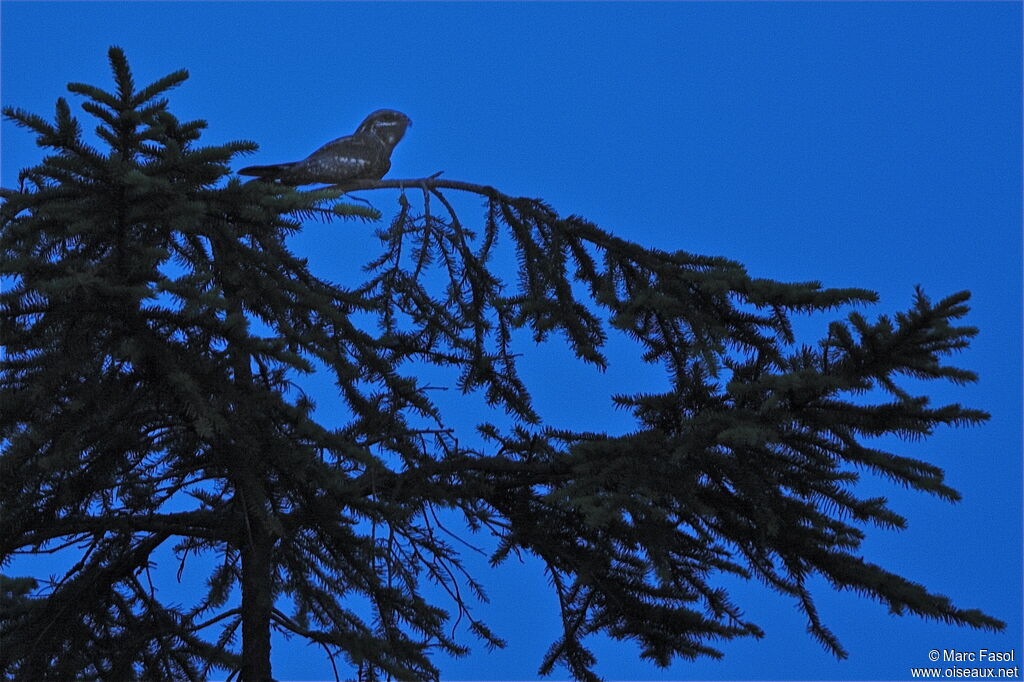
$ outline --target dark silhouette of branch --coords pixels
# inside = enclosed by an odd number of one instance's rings
[[[512,203],[524,199],[520,197],[513,197],[500,191],[489,185],[484,185],[462,181],[445,179],[440,178],[441,172],[426,177],[415,179],[388,179],[376,181],[365,180],[330,186],[330,188],[352,191],[383,189],[402,189],[419,188],[428,191],[435,191],[439,189],[449,189],[473,193],[505,203]]]

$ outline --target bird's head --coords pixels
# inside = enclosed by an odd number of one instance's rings
[[[411,120],[404,114],[395,110],[381,109],[370,114],[358,127],[356,134],[373,133],[391,150],[402,138],[406,130],[411,124]]]

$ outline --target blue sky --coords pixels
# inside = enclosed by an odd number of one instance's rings
[[[819,610],[850,652],[850,659],[837,662],[810,637],[794,604],[756,584],[732,584],[735,598],[767,632],[765,639],[724,644],[724,661],[680,662],[663,671],[641,661],[633,645],[596,640],[600,673],[611,679],[906,679],[934,648],[1009,650],[1021,659],[1021,414],[1021,4],[976,2],[547,4],[543,3],[58,3],[4,1],[2,5],[2,102],[48,116],[70,80],[109,86],[106,50],[112,43],[125,48],[140,85],[184,66],[193,77],[171,94],[172,110],[182,119],[207,119],[206,144],[250,138],[262,147],[240,165],[297,160],[327,140],[349,133],[368,112],[384,107],[402,110],[415,122],[393,156],[392,177],[420,177],[443,169],[449,178],[494,185],[508,194],[543,197],[563,214],[578,213],[621,236],[651,246],[733,258],[758,276],[874,289],[882,296],[874,315],[907,308],[916,283],[936,298],[967,288],[974,293],[969,321],[982,333],[957,361],[982,376],[977,386],[929,388],[936,402],[958,402],[990,411],[993,420],[980,428],[940,431],[932,440],[888,445],[941,466],[965,499],[954,506],[865,478],[863,491],[886,495],[911,524],[904,533],[869,530],[865,557],[953,598],[959,606],[978,607],[1009,623],[1004,634],[976,632],[887,613],[883,606],[819,585]],[[478,645],[467,659],[439,661],[446,680],[533,680],[541,656],[557,632],[556,605],[538,566],[529,562],[479,572],[493,600],[477,610],[511,645],[491,654]],[[540,350],[527,370],[537,383],[537,405],[558,425],[623,431],[632,427],[627,415],[611,411],[607,393],[659,388],[659,375],[633,361],[624,343],[604,376],[574,366],[557,346]],[[354,223],[312,227],[294,243],[323,277],[343,279],[375,243],[370,227]],[[275,639],[274,671],[281,680],[331,679],[330,665],[316,648]],[[19,169],[41,158],[32,136],[3,123],[1,184],[13,187]],[[387,214],[394,198],[373,196],[373,202]],[[46,563],[19,564],[46,573]]]

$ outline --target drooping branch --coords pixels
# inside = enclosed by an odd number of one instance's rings
[[[493,186],[440,178],[441,171],[430,176],[416,179],[391,179],[374,181],[370,180],[365,180],[330,186],[334,189],[341,189],[347,191],[352,191],[382,189],[397,189],[418,188],[430,191],[441,189],[449,189],[473,193],[506,203],[512,203],[518,199],[497,190]]]
[[[40,545],[55,539],[82,535],[120,531],[139,533],[164,533],[175,536],[200,537],[212,540],[230,540],[233,536],[233,528],[225,524],[225,516],[223,512],[196,511],[165,514],[147,514],[143,516],[123,515],[91,516],[70,517],[48,521],[45,528],[36,529],[17,538],[18,546]]]
[[[558,215],[541,200],[527,197],[516,197],[505,193],[490,185],[441,178],[443,170],[422,178],[403,179],[363,180],[330,186],[326,189],[338,189],[346,192],[381,189],[406,189],[417,188],[435,195],[445,204],[454,218],[454,213],[439,190],[446,189],[473,193],[504,205],[513,207],[523,214],[544,222],[558,219]],[[610,234],[587,221],[571,217],[567,222],[571,223],[576,234],[597,246],[604,248],[614,247],[635,258],[640,258],[648,265],[651,254],[666,255],[656,250],[649,250]],[[720,265],[728,263],[724,258],[697,258],[704,265]],[[430,205],[425,204],[427,213]]]

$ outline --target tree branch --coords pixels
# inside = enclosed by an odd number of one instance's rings
[[[48,522],[45,527],[20,536],[17,541],[18,546],[31,545],[40,545],[52,539],[88,533],[105,533],[119,530],[137,532],[158,532],[187,537],[200,537],[216,540],[229,540],[232,536],[225,524],[225,515],[221,512],[193,511],[168,514],[151,514],[139,517],[125,515],[91,516],[58,519]]]
[[[517,198],[503,193],[492,186],[439,178],[440,173],[423,178],[413,179],[363,180],[329,186],[329,189],[339,189],[347,192],[352,191],[384,189],[403,189],[413,187],[417,187],[427,191],[436,192],[437,189],[449,189],[470,192],[506,203],[516,202]]]

